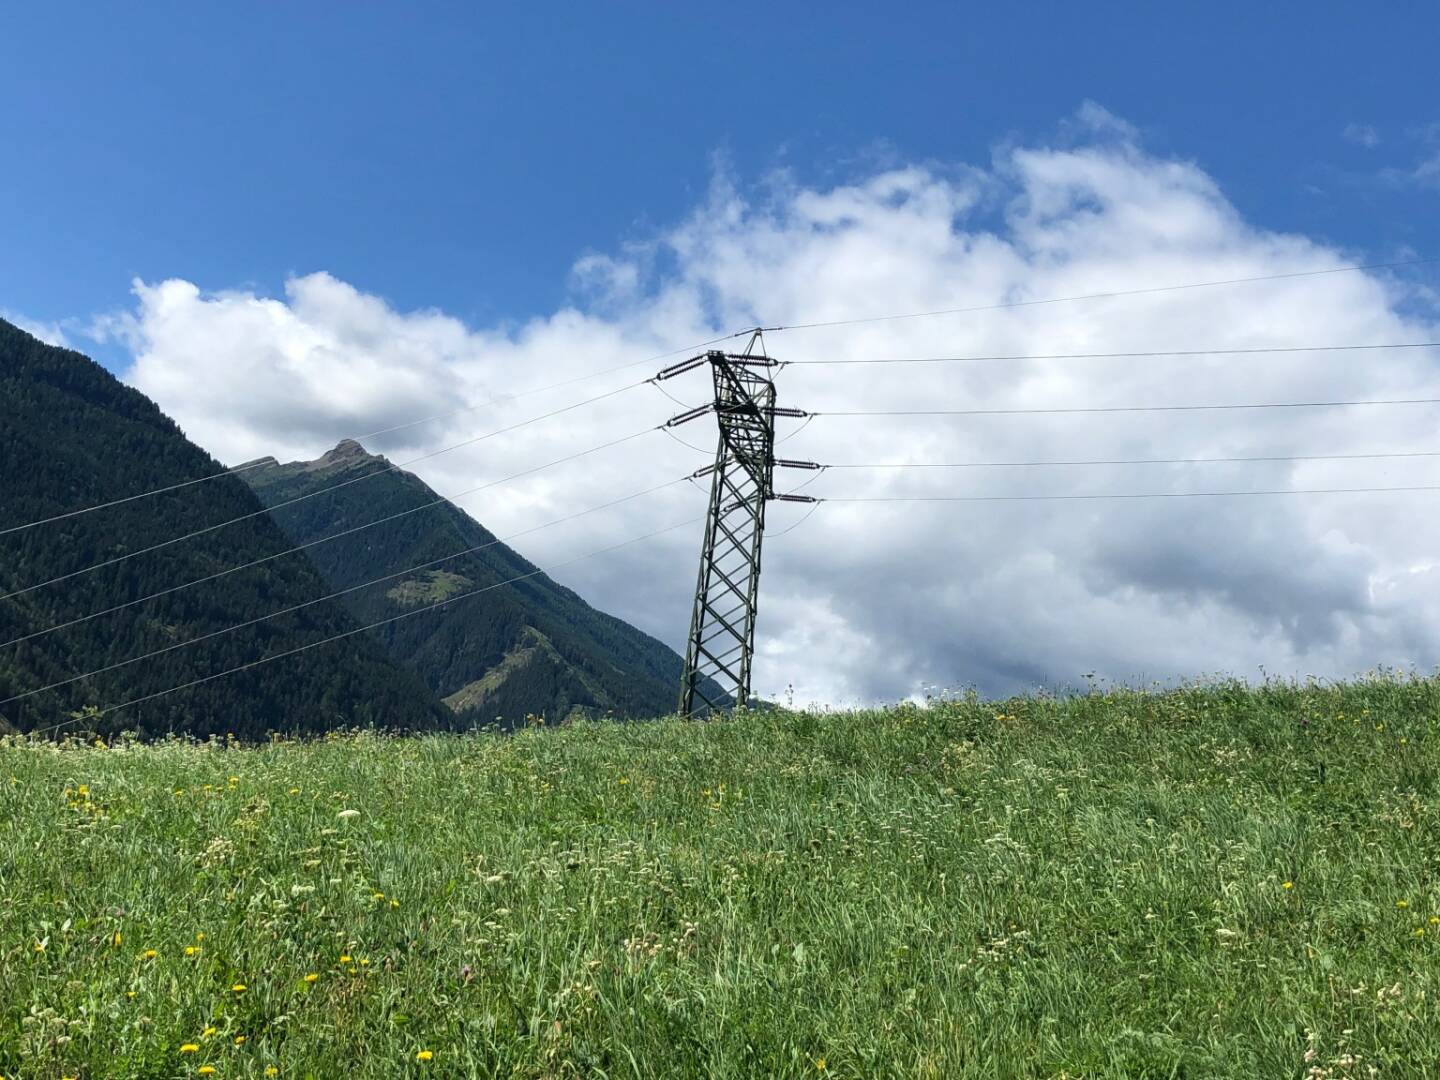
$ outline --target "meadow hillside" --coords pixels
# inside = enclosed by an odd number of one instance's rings
[[[0,740],[0,1075],[25,1078],[178,1077],[1188,1077],[1407,1078],[1440,1076],[1440,682],[1381,677],[1347,686],[1218,686],[992,702],[962,701],[844,714],[760,712],[712,723],[580,724],[508,735],[340,736],[246,748],[215,742],[94,747]]]

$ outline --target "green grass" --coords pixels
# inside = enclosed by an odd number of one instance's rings
[[[187,1077],[210,1065],[218,1077],[449,1077],[1417,1077],[1440,1076],[1440,682],[1382,678],[1341,687],[1228,686],[991,703],[966,701],[839,715],[774,712],[712,723],[590,724],[515,734],[394,738],[362,735],[249,748],[177,742],[99,748],[0,741],[0,1077]]]
[[[385,594],[401,605],[414,606],[442,601],[470,587],[473,583],[470,578],[443,570],[432,570],[419,578],[403,581]]]

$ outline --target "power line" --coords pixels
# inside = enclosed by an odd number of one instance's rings
[[[677,435],[667,426],[663,426],[658,430],[662,431],[674,441],[680,445],[690,450],[708,457],[714,457],[714,451],[700,447],[681,438]]]
[[[659,485],[514,533],[454,553],[321,596],[242,622],[74,676],[0,700],[2,706],[174,651],[347,595],[351,593],[462,557],[621,504],[684,482],[689,477],[679,477]]]
[[[1239,491],[1168,492],[1025,495],[923,496],[827,497],[815,501],[833,503],[971,502],[1062,501],[1156,499],[1335,494],[1439,492],[1440,485],[1422,486],[1284,489]]]
[[[1410,267],[1440,262],[1440,257],[1380,263],[1361,264],[1304,271],[1113,291],[975,306],[773,326],[762,328],[768,333],[911,319],[945,315],[982,312],[1015,308],[1160,293],[1352,272]]]
[[[459,492],[444,496],[373,521],[303,543],[266,556],[79,617],[0,643],[3,648],[36,638],[164,596],[315,547],[424,510],[451,503],[459,499],[632,440],[658,429],[648,428],[643,430]]]
[[[784,529],[777,533],[767,535],[767,539],[772,541],[781,537],[793,531],[801,526],[811,516],[820,508],[820,502],[825,500],[817,500],[799,519]]]
[[[389,427],[346,437],[356,442],[464,413],[565,387],[580,382],[655,362],[741,336],[752,331],[742,330],[690,346],[530,389],[488,399],[484,401]],[[228,469],[82,508],[0,529],[1,536],[68,519],[156,495],[178,490],[222,477],[239,474],[264,464],[263,459]]]
[[[152,496],[182,489],[225,476],[234,476],[265,464],[264,458],[238,466],[203,476],[102,503],[36,520],[23,524],[0,529],[0,537],[42,525],[69,519]]]
[[[702,518],[692,518],[687,520],[602,548],[499,582],[453,596],[441,601],[333,635],[326,638],[265,657],[99,710],[84,719],[97,719],[115,711],[247,670],[420,614],[428,612],[489,591],[551,572],[562,567],[616,550],[695,523]],[[78,722],[76,717],[29,733],[32,737],[49,734]]]
[[[782,362],[784,366],[819,366],[951,363],[970,363],[1004,361],[1020,362],[1025,361],[1059,360],[1221,356],[1226,355],[1247,355],[1433,348],[1440,347],[1440,342],[1426,342],[1321,346],[1290,346],[1113,352],[1020,354],[880,358],[795,360]]]
[[[678,405],[684,410],[692,410],[698,407],[677,397],[668,390],[661,381],[653,378],[649,382],[656,390],[662,394],[672,402]]]
[[[841,463],[825,465],[824,469],[880,469],[1060,467],[1185,464],[1287,462],[1428,458],[1440,457],[1440,451],[1413,451],[1340,454],[1230,456],[1226,457],[1152,458],[990,462],[919,463]]]
[[[807,414],[798,427],[776,440],[776,445],[778,446],[789,441],[799,435],[810,423],[814,419],[814,414]]]
[[[381,469],[326,486],[282,502],[164,541],[1,595],[0,602],[188,540],[211,533],[235,523],[268,515],[275,511],[371,478],[393,472],[420,461],[431,459],[453,451],[601,401],[644,385],[645,381],[633,383],[500,429],[397,463],[389,464]]]
[[[1431,264],[1440,259],[1424,258],[1412,260],[1366,264],[1239,278],[975,306],[765,327],[768,332],[777,332],[966,313],[1174,291],[1362,271],[1400,268]],[[544,392],[668,358],[752,333],[752,328],[713,338],[698,344],[538,387],[354,436],[356,442],[491,405]],[[0,529],[0,536],[183,488],[257,467],[261,462],[253,462],[219,472],[56,515]],[[1022,357],[982,357],[953,359],[1001,360],[1083,358],[1113,356],[1195,355],[1183,352],[1160,352],[1137,354],[1088,354]],[[885,362],[942,362],[953,358],[904,358],[890,361],[797,361],[792,363],[831,364]],[[1205,350],[1218,355],[1220,350]],[[1386,347],[1423,347],[1418,345]],[[1274,351],[1311,351],[1300,349]]]
[[[949,410],[869,410],[847,411],[812,410],[811,415],[824,417],[929,416],[1022,415],[1173,412],[1182,411],[1216,411],[1364,406],[1388,406],[1434,404],[1440,403],[1440,398],[1416,398],[1412,399],[1398,399],[1215,404],[1191,405],[1025,408],[1016,408]]]

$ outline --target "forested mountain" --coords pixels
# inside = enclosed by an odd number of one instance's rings
[[[7,594],[241,515],[257,515],[208,534],[0,601],[0,700],[314,599],[330,591],[305,555],[291,555],[14,645],[13,639],[286,549],[289,541],[242,480],[226,476],[79,516],[0,535],[0,594]],[[150,401],[80,353],[48,345],[0,320],[0,530],[114,499],[224,471]],[[455,720],[413,672],[394,662],[369,635],[361,634],[112,712],[100,722],[101,729],[256,735],[269,731],[314,732],[354,724],[416,729],[454,725]],[[0,705],[0,728],[45,729],[87,704],[105,709],[355,628],[345,609],[329,601],[55,690]]]
[[[664,644],[591,607],[575,593],[555,583],[454,505],[445,502],[309,549],[311,560],[337,591],[479,546],[483,548],[417,573],[348,593],[344,600],[354,618],[368,624],[465,592],[487,590],[436,612],[398,620],[377,631],[395,658],[412,667],[464,722],[512,725],[532,714],[556,721],[575,712],[640,717],[674,712],[682,660]],[[251,484],[295,543],[304,543],[437,501],[438,495],[422,481],[347,440],[316,461],[278,464],[272,458],[240,474]],[[366,473],[377,475],[285,508],[281,502]]]

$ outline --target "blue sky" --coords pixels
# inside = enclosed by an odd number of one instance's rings
[[[278,290],[287,276],[325,270],[404,309],[435,306],[474,324],[520,320],[565,302],[573,260],[671,225],[703,199],[719,153],[746,184],[784,166],[803,182],[824,187],[889,161],[987,164],[995,146],[1050,134],[1087,99],[1138,127],[1150,152],[1193,160],[1214,178],[1246,219],[1333,242],[1366,258],[1440,252],[1435,176],[1428,187],[1415,173],[1440,150],[1440,81],[1433,61],[1440,16],[1434,5],[1269,4],[1143,5],[772,4],[216,5],[13,4],[0,19],[0,114],[7,162],[0,170],[0,309],[52,324],[128,306],[131,279],[187,278],[206,289]]]
[[[645,385],[499,438],[475,439],[635,375],[592,375],[759,321],[790,324],[1219,280],[1265,278],[1239,285],[768,335],[773,354],[790,359],[1127,352],[1131,360],[784,369],[783,401],[817,410],[908,410],[932,401],[994,408],[986,420],[816,418],[785,449],[799,459],[887,466],[823,472],[809,492],[833,501],[789,534],[802,509],[774,505],[756,660],[757,693],[838,704],[893,699],[933,686],[977,685],[985,693],[1212,673],[1346,676],[1380,663],[1431,668],[1440,652],[1440,518],[1430,495],[1109,502],[847,505],[852,497],[1435,487],[1435,409],[1423,407],[1005,419],[1015,407],[1435,398],[1435,348],[1159,359],[1147,351],[1403,344],[1440,340],[1440,265],[1293,278],[1297,271],[1440,256],[1440,11],[1433,4],[941,5],[908,4],[214,5],[13,5],[0,19],[0,312],[88,351],[144,392],[221,461],[314,458],[343,436],[394,430],[368,442],[431,484],[603,609],[683,648],[699,526],[587,561],[575,556],[702,513],[704,495],[683,484],[619,504],[708,460],[654,431],[678,406]],[[892,470],[890,464],[1079,461],[1105,466]],[[616,506],[563,530],[538,526],[599,504]],[[703,379],[666,384],[683,401],[703,398]],[[506,395],[551,382],[567,385],[517,403]],[[580,457],[629,430],[646,437]]]

